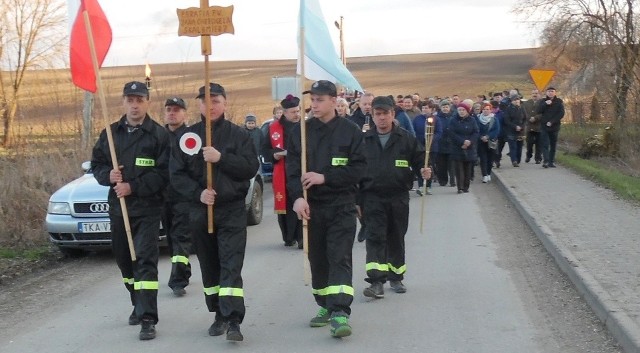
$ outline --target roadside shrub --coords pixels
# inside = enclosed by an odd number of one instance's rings
[[[595,156],[602,156],[606,154],[606,149],[603,135],[593,135],[584,139],[578,151],[579,156],[584,159],[589,159]]]
[[[0,156],[0,201],[0,246],[24,249],[35,246],[46,244],[48,240],[43,224],[46,214],[49,196],[60,187],[81,174],[80,164],[85,160],[87,151],[82,150],[77,142],[73,141],[68,143],[59,142],[44,150],[33,149],[28,151],[23,149],[10,155]]]

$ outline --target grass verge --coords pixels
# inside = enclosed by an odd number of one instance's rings
[[[616,170],[610,169],[592,160],[586,160],[572,154],[563,152],[556,155],[557,159],[561,164],[570,168],[579,174],[612,190],[622,198],[640,204],[640,178],[626,175]]]
[[[39,260],[44,257],[49,257],[52,249],[48,246],[42,246],[34,248],[21,250],[22,249],[8,248],[0,248],[0,258],[5,259],[22,259],[30,261]]]

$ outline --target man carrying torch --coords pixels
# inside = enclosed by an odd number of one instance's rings
[[[378,96],[373,99],[372,106],[375,128],[364,134],[364,151],[367,165],[366,172],[360,182],[359,211],[360,209],[368,228],[368,237],[366,241],[366,270],[370,287],[364,289],[363,295],[373,298],[384,298],[383,284],[389,279],[392,290],[398,293],[406,293],[406,288],[402,282],[406,270],[404,238],[408,227],[409,207],[409,192],[412,187],[415,174],[414,170],[419,170],[424,178],[428,180],[431,175],[431,168],[425,168],[425,149],[412,134],[394,124],[394,102],[390,97]]]

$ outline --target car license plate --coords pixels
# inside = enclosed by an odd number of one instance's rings
[[[81,222],[79,223],[78,224],[78,231],[81,233],[106,233],[110,232],[110,222]]]

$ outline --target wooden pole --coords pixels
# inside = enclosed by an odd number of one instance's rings
[[[88,14],[84,9],[83,14],[84,21],[86,28],[94,70],[96,78],[96,82],[99,94],[103,116],[105,123],[105,129],[107,137],[113,169],[118,170],[119,168],[110,123],[108,117],[106,101],[101,79],[95,46]],[[132,238],[131,228],[125,198],[119,198],[129,248],[132,261],[136,261],[136,257],[135,250]]]
[[[425,121],[425,161],[424,167],[428,169],[429,163],[429,157],[432,137],[433,135],[433,124],[430,124],[430,121],[433,122],[433,117],[428,117]],[[423,230],[424,217],[426,194],[427,196],[427,180],[424,180],[423,191],[423,195],[421,203],[420,231],[422,234]]]
[[[305,33],[303,25],[300,29],[299,41],[300,39],[299,47],[300,69],[299,86],[301,100],[302,118],[300,122],[301,142],[301,176],[307,173],[307,156],[306,133],[306,115],[304,101],[304,96],[302,93],[304,89],[305,67],[304,62],[304,37]],[[305,285],[309,285],[311,282],[311,273],[308,252],[308,221],[302,218],[303,246],[303,261],[304,281]],[[307,190],[303,189],[303,198],[307,201]]]
[[[209,56],[212,52],[211,41],[211,35],[201,35],[201,53],[204,57],[205,72],[204,79],[204,84],[205,96],[204,96],[206,108],[205,117],[205,126],[206,130],[205,137],[205,146],[209,147],[212,146],[212,129],[211,118],[210,83],[210,79]],[[214,234],[214,213],[212,205],[207,205],[208,234]],[[213,185],[213,168],[211,162],[206,162],[207,184],[207,189],[212,191]],[[200,6],[203,10],[209,7],[209,0],[200,0]]]
[[[83,118],[82,141],[82,148],[88,151],[91,147],[92,135],[92,126],[93,104],[93,95],[90,91],[85,91],[84,95],[83,110]]]

